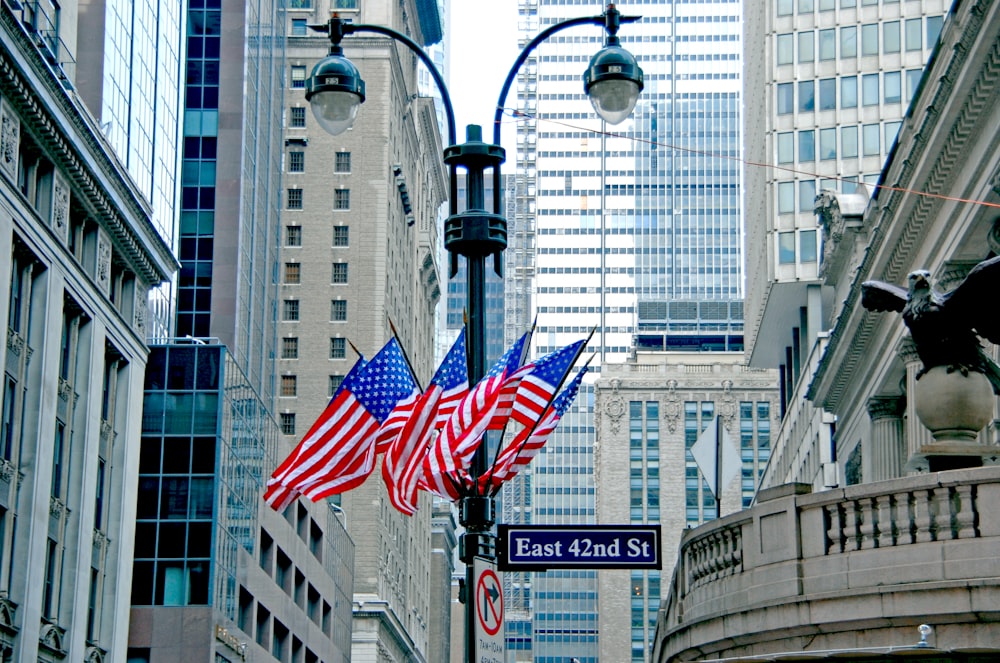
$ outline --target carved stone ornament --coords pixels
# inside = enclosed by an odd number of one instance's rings
[[[137,280],[135,284],[134,316],[133,323],[134,329],[141,335],[145,336],[148,290],[142,283]]]
[[[53,230],[64,244],[68,243],[69,231],[70,189],[67,181],[60,171],[54,170],[53,179],[51,219]]]
[[[6,103],[0,103],[0,169],[12,182],[16,182],[17,177],[20,131],[20,119]]]
[[[110,281],[111,271],[111,260],[112,250],[110,238],[105,231],[101,230],[98,232],[96,278],[97,283],[103,293],[110,294],[111,285]]]
[[[626,405],[624,400],[620,395],[616,394],[610,397],[605,404],[604,412],[608,417],[610,421],[610,427],[612,434],[619,434],[621,423],[622,418],[626,411]]]
[[[0,459],[0,481],[11,484],[17,474],[17,469],[10,460],[4,459]]]
[[[62,518],[67,511],[67,508],[63,500],[54,496],[50,496],[50,516],[57,518]]]
[[[664,424],[669,433],[675,433],[680,418],[682,406],[680,396],[675,392],[679,382],[673,378],[667,381],[667,388],[666,393],[663,398],[663,404],[662,411]]]
[[[65,656],[66,652],[64,648],[65,630],[56,624],[43,619],[43,622],[39,634],[39,641],[42,649],[61,658]]]
[[[102,649],[92,644],[87,646],[84,659],[85,663],[103,663],[107,653]]]

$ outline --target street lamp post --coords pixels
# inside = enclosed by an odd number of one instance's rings
[[[433,63],[419,45],[404,34],[383,26],[352,23],[334,14],[327,23],[308,26],[329,36],[331,43],[329,55],[316,64],[306,82],[306,97],[319,124],[329,133],[337,136],[350,128],[365,97],[365,85],[356,66],[344,56],[341,40],[352,33],[366,32],[380,34],[406,45],[424,63],[441,93],[448,129],[448,147],[444,148],[443,161],[448,166],[450,183],[449,212],[444,229],[445,248],[450,253],[450,277],[457,273],[459,256],[466,258],[468,327],[467,334],[469,382],[475,385],[486,373],[485,336],[486,257],[493,256],[493,270],[502,277],[502,253],[507,245],[507,222],[502,210],[501,166],[506,156],[500,144],[501,119],[507,94],[521,66],[538,44],[558,32],[577,25],[595,24],[604,27],[607,36],[604,47],[593,56],[584,75],[584,88],[596,112],[609,124],[618,124],[631,114],[643,85],[643,74],[633,55],[621,47],[617,34],[620,24],[638,21],[639,16],[624,16],[610,3],[602,15],[564,20],[545,29],[523,48],[506,78],[497,103],[492,144],[483,142],[481,126],[468,125],[466,142],[457,145],[453,106],[445,82]],[[460,541],[460,558],[466,566],[465,628],[466,661],[475,662],[475,582],[473,566],[476,557],[496,561],[492,530],[496,520],[495,497],[477,493],[478,479],[488,471],[487,450],[485,443],[476,450],[469,471],[473,488],[459,499],[459,523],[466,529]],[[466,210],[458,212],[458,169],[466,170]],[[493,179],[493,211],[485,210],[485,177],[489,170]]]

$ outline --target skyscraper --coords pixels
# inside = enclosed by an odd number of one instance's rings
[[[742,257],[739,161],[741,66],[740,2],[732,0],[699,3],[638,1],[619,8],[626,15],[641,15],[643,20],[622,26],[619,36],[644,69],[646,84],[632,117],[619,126],[602,126],[585,101],[580,76],[603,38],[601,31],[577,28],[547,40],[525,64],[518,107],[518,194],[526,198],[517,211],[535,231],[534,293],[538,324],[534,347],[536,356],[596,330],[589,349],[597,354],[595,375],[603,363],[625,361],[646,318],[663,343],[719,346],[718,337],[706,342],[702,335],[721,336],[721,349],[741,348]],[[593,392],[587,387],[534,464],[532,513],[535,523],[585,523],[594,521]],[[584,663],[598,660],[598,628],[596,571],[568,571],[537,574],[532,581],[534,661],[556,661],[572,655]],[[527,39],[556,21],[603,11],[600,2],[520,1],[522,37]],[[665,328],[670,306],[693,308],[684,327]],[[654,573],[642,582],[658,582]]]
[[[287,89],[284,106],[283,193],[279,279],[278,414],[284,447],[290,450],[315,421],[361,352],[369,358],[396,332],[420,384],[426,385],[435,368],[435,312],[442,295],[442,266],[438,263],[438,212],[448,190],[434,100],[419,95],[417,59],[404,46],[383,35],[362,32],[346,36],[341,45],[366,82],[367,96],[351,129],[333,137],[316,123],[305,97],[306,80],[315,64],[330,52],[328,36],[307,27],[327,21],[331,7],[356,24],[377,24],[407,35],[421,47],[441,41],[442,25],[437,2],[377,1],[299,2],[288,9]],[[447,515],[432,522],[433,504],[426,493],[412,518],[397,512],[389,500],[379,465],[363,485],[333,498],[357,547],[353,593],[352,660],[436,660],[448,639],[448,625],[430,622],[448,617],[450,578],[441,569],[451,564],[431,541],[455,545]]]

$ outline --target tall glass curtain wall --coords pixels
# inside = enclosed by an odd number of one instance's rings
[[[175,245],[176,179],[179,144],[178,124],[180,109],[180,46],[183,5],[179,3],[132,0],[105,0],[104,9],[103,83],[100,109],[102,129],[141,193],[151,203],[153,223],[158,233],[169,246]],[[147,331],[149,338],[162,341],[169,335],[172,321],[172,284],[167,282],[149,293]]]
[[[580,77],[593,53],[603,45],[602,31],[576,27],[543,43],[525,65],[519,81],[518,176],[526,202],[516,207],[537,230],[535,292],[538,321],[535,357],[597,330],[589,348],[599,354],[594,363],[624,361],[633,345],[638,300],[742,298],[742,216],[739,202],[740,176],[741,3],[737,0],[694,2],[651,0],[630,3],[624,12],[644,17],[640,22],[623,26],[618,36],[643,67],[646,85],[632,118],[617,126],[602,126],[582,92]],[[565,419],[536,463],[534,514],[536,523],[593,523],[593,427],[589,411],[578,410],[570,427]],[[542,663],[566,660],[567,654],[587,663],[596,661],[596,582],[592,572],[557,573],[548,572],[534,578],[534,660]],[[526,40],[559,20],[601,13],[604,3],[580,0],[520,0],[521,36]],[[593,400],[592,392],[585,386],[578,400],[584,407]]]

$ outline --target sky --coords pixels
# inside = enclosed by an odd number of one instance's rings
[[[467,124],[477,124],[483,127],[484,140],[492,141],[492,125],[496,103],[506,76],[519,54],[517,43],[517,0],[451,0],[448,32],[446,38],[448,46],[448,86],[455,112],[458,142],[464,142]],[[513,158],[513,147],[516,137],[512,125],[502,128],[502,144],[507,150],[509,164]],[[507,106],[511,105],[516,96],[515,88],[508,95]]]

